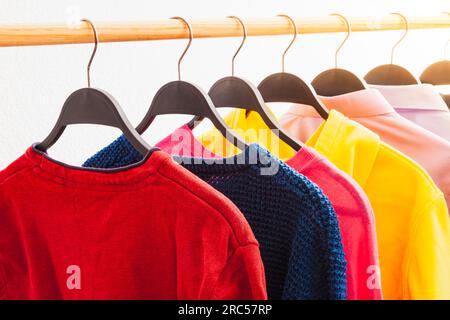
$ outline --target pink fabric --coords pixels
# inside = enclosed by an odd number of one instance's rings
[[[325,158],[311,148],[305,146],[291,159],[286,163],[291,167],[304,175],[319,186],[330,201],[337,215],[339,221],[345,255],[347,260],[347,270],[348,300],[363,299],[375,300],[382,299],[379,275],[379,263],[376,240],[374,219],[372,209],[365,193],[350,176],[338,169]],[[209,157],[219,157],[204,148],[194,136],[190,128],[186,124],[160,142],[156,146],[173,155]],[[369,288],[367,283],[369,277],[375,278],[376,285]]]
[[[379,263],[374,216],[369,200],[359,185],[348,175],[337,168],[324,157],[313,149],[305,146],[292,158],[285,163],[304,175],[319,186],[330,201],[337,215],[339,221],[345,255],[347,260],[347,292],[349,300],[378,300],[382,299],[379,271]],[[376,277],[376,285],[367,284],[369,277]]]
[[[206,158],[215,158],[219,157],[212,152],[208,150],[195,138],[191,129],[186,124],[175,130],[172,134],[171,134],[156,144],[156,148],[157,147],[166,152],[172,155],[181,156],[197,157]]]
[[[382,140],[422,165],[445,195],[448,208],[450,204],[450,142],[400,116],[385,99],[380,92],[374,89],[368,89],[332,97],[321,97],[328,109],[335,109],[353,120],[358,122],[379,135]],[[315,131],[323,121],[312,107],[298,104],[291,106],[288,112],[280,118],[280,124],[299,140],[306,141]]]
[[[378,90],[395,109],[400,115],[422,127],[434,133],[450,142],[450,111],[442,96],[436,91],[432,85],[428,84],[420,84],[416,85],[394,86],[370,86]]]

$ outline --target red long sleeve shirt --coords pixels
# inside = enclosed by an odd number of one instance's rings
[[[0,173],[0,298],[7,299],[267,299],[264,272],[257,241],[242,214],[227,198],[177,164],[166,154],[160,151],[153,151],[139,164],[117,170],[95,171],[65,166],[30,148],[26,153]]]

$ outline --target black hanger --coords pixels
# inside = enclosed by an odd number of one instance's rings
[[[299,142],[293,138],[279,125],[277,120],[272,116],[270,111],[266,105],[263,98],[257,88],[248,81],[242,78],[234,76],[234,60],[245,42],[247,35],[246,27],[240,18],[233,16],[228,17],[233,18],[240,22],[244,32],[243,40],[232,59],[232,76],[226,77],[219,80],[213,84],[208,93],[217,109],[218,108],[222,108],[229,107],[246,109],[248,111],[254,111],[258,113],[268,127],[272,130],[277,130],[278,136],[279,138],[295,150],[298,150],[304,145],[300,142]]]
[[[364,78],[367,83],[375,85],[409,85],[418,84],[419,82],[413,74],[403,67],[393,63],[394,52],[399,43],[405,38],[409,30],[409,23],[406,17],[399,13],[391,13],[399,16],[404,20],[405,24],[405,32],[398,42],[394,45],[391,51],[391,63],[382,65],[374,68],[366,74]]]
[[[240,149],[244,149],[246,145],[245,141],[238,136],[234,131],[230,129],[222,119],[216,110],[211,98],[200,88],[194,84],[181,80],[181,61],[189,48],[193,39],[192,29],[189,23],[184,19],[180,17],[175,17],[171,18],[182,21],[187,27],[189,31],[189,41],[178,62],[178,81],[169,82],[158,90],[154,97],[146,115],[136,129],[140,135],[144,132],[158,115],[177,114],[192,115],[197,116],[187,124],[192,130],[202,118],[208,118],[224,137]]]
[[[338,53],[351,34],[351,28],[349,20],[341,14],[330,14],[339,17],[343,19],[347,26],[347,35],[346,37],[337,49],[335,53],[335,68],[327,70],[321,73],[313,79],[312,83],[311,83],[317,94],[323,96],[335,96],[361,90],[368,88],[365,82],[353,73],[347,70],[338,68],[337,65],[338,65],[337,61]]]
[[[287,18],[292,24],[294,28],[294,35],[292,40],[282,55],[282,72],[273,74],[267,77],[258,85],[258,89],[262,96],[265,102],[287,102],[308,105],[313,107],[323,119],[327,119],[328,115],[328,110],[319,99],[313,88],[299,77],[293,74],[285,72],[285,58],[286,54],[296,39],[298,31],[295,21],[290,17],[286,15],[279,15]]]
[[[45,152],[57,141],[64,131],[67,125],[78,124],[96,124],[114,127],[120,129],[128,140],[142,155],[146,155],[150,148],[134,129],[130,123],[119,105],[112,96],[103,90],[91,88],[90,83],[90,67],[96,52],[98,44],[98,35],[94,25],[89,19],[81,20],[89,24],[93,30],[95,38],[95,45],[87,69],[88,87],[80,89],[74,92],[68,97],[63,106],[59,117],[55,125],[49,135],[40,143],[35,148]]]

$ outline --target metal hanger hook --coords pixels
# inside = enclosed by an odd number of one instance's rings
[[[400,16],[403,20],[405,24],[405,31],[401,38],[398,40],[392,48],[391,51],[391,64],[393,64],[394,54],[396,47],[401,43],[408,33],[409,31],[409,22],[407,18],[403,14],[394,12],[395,13],[391,13],[392,15],[396,15]]]
[[[91,86],[90,75],[90,68],[97,50],[99,40],[98,33],[94,24],[91,20],[84,18],[80,20],[89,24],[93,31],[94,37],[94,48],[91,55],[90,59],[87,66],[87,76],[88,88],[92,87]]]
[[[240,45],[235,53],[232,58],[232,76],[234,76],[234,69],[235,59],[238,54],[243,46],[247,38],[247,29],[245,24],[239,17],[235,16],[229,16],[226,18],[231,18],[236,20],[241,24],[243,31],[243,37],[242,41]]]
[[[287,48],[285,50],[282,56],[282,72],[285,72],[285,57],[289,49],[291,48],[295,41],[296,40],[298,31],[297,26],[295,22],[290,16],[284,14],[280,14],[276,16],[287,18],[292,25],[294,29],[293,37]]]
[[[344,16],[340,14],[336,13],[333,13],[330,15],[340,17],[346,23],[347,29],[347,34],[345,38],[336,50],[335,55],[335,68],[339,67],[338,66],[338,54],[341,49],[346,42],[350,36],[351,32],[351,26],[349,20]]]
[[[193,35],[192,28],[189,22],[183,18],[181,17],[175,16],[177,17],[172,17],[169,19],[174,19],[182,21],[187,27],[189,32],[189,39],[188,43],[186,47],[182,53],[178,61],[178,80],[181,80],[181,63],[184,57],[191,45],[193,39]]]

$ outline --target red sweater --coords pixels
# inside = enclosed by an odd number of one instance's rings
[[[0,298],[7,299],[266,299],[264,272],[257,241],[242,214],[227,198],[171,160],[170,156],[160,151],[154,151],[137,165],[115,170],[92,171],[63,165],[30,148],[26,153],[0,173]]]

